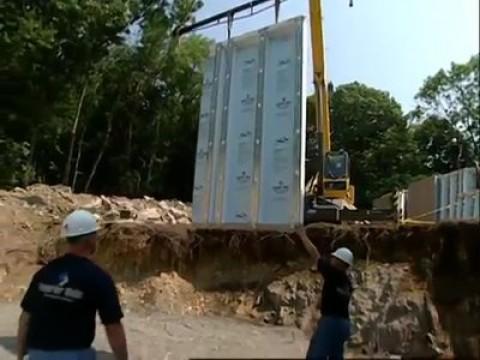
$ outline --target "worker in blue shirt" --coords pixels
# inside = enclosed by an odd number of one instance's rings
[[[322,359],[342,359],[344,352],[344,345],[350,336],[350,328],[349,305],[353,290],[351,282],[346,271],[353,265],[353,253],[347,248],[343,247],[338,249],[326,257],[322,257],[315,246],[312,243],[306,234],[305,230],[301,229],[298,233],[306,249],[314,260],[316,265],[315,270],[319,272],[323,277],[324,281],[320,306],[321,316],[314,334],[311,339],[307,353],[307,359],[311,360]]]
[[[96,355],[92,345],[95,336],[96,318],[97,311],[106,330],[107,337],[116,360],[128,360],[126,337],[121,320],[123,315],[115,285],[110,275],[92,261],[91,258],[96,249],[98,228],[95,217],[87,211],[77,210],[67,216],[63,223],[63,233],[68,243],[67,253],[46,265],[35,274],[21,303],[22,311],[20,317],[17,338],[17,359],[22,360],[28,352],[29,360],[94,360]]]

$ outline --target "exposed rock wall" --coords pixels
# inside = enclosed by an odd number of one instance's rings
[[[321,252],[329,252],[339,246],[350,246],[360,260],[352,275],[357,285],[352,305],[354,334],[349,348],[356,353],[373,354],[393,354],[405,356],[446,356],[451,353],[450,345],[456,354],[478,357],[479,315],[477,261],[479,240],[473,236],[480,230],[479,224],[458,224],[438,226],[408,226],[378,225],[339,226],[325,225],[308,228],[308,234]],[[185,228],[153,224],[112,223],[106,226],[98,258],[120,278],[131,279],[161,272],[175,271],[198,291],[209,292],[230,291],[251,292],[252,315],[270,323],[300,326],[318,299],[321,287],[321,279],[308,272],[309,261],[296,235],[263,231],[245,231]]]

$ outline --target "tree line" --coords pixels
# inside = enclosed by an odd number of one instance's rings
[[[70,185],[74,191],[139,196],[147,194],[161,198],[191,199],[203,61],[207,58],[210,40],[196,35],[179,38],[174,35],[176,28],[191,21],[203,2],[196,0],[155,1],[151,0],[54,0],[43,2],[28,0],[0,2],[0,30],[2,101],[0,112],[0,187],[8,188],[38,182]],[[454,64],[428,78],[416,96],[418,107],[405,115],[396,100],[387,93],[358,83],[337,86],[331,97],[334,147],[348,150],[352,159],[352,177],[357,189],[359,205],[368,207],[376,196],[406,184],[415,178],[471,165],[480,157],[479,58],[477,54],[464,64]],[[309,99],[309,118],[313,119],[312,103]]]

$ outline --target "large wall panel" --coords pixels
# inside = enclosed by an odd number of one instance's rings
[[[294,225],[303,223],[305,128],[305,56],[304,17],[298,17],[219,44],[214,48],[206,64],[201,105],[193,198],[193,221],[198,224]]]

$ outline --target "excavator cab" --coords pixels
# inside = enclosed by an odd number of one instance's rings
[[[353,204],[354,198],[353,187],[350,183],[350,159],[348,153],[342,149],[338,151],[330,151],[325,154],[324,163],[323,175],[324,197],[328,199],[343,199],[347,202]]]

